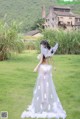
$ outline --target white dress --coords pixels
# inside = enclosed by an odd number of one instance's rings
[[[33,97],[31,105],[29,105],[27,109],[21,114],[21,118],[29,118],[27,117],[36,118],[54,118],[58,119],[60,118],[65,119],[66,117],[66,112],[64,111],[60,101],[56,92],[56,91],[52,78],[52,66],[48,64],[41,64],[38,71],[38,77],[37,77],[35,86],[33,92]]]

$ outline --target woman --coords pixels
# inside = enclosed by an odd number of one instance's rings
[[[51,60],[49,60],[56,50],[57,49],[57,45],[55,45],[55,48],[51,48],[49,44],[46,40],[42,40],[44,41],[41,41],[40,46],[41,44],[41,53],[38,57],[40,60],[39,64],[38,64],[34,70],[34,72],[38,71],[38,75],[36,83],[34,89],[33,95],[33,99],[31,105],[30,104],[26,111],[23,112],[21,116],[23,118],[31,117],[32,118],[54,118],[58,119],[60,118],[65,119],[66,117],[66,113],[63,109],[57,94],[55,88],[52,78],[52,65],[48,64],[50,63],[49,61]]]

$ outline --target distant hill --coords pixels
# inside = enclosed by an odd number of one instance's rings
[[[30,28],[38,18],[41,18],[41,16],[42,8],[41,10],[42,5],[45,5],[47,14],[48,12],[49,6],[54,5],[59,5],[57,6],[62,5],[57,2],[59,0],[0,0],[0,18],[3,18],[6,13],[7,15],[7,19],[9,22],[14,19],[15,20],[22,21],[23,23],[23,29],[26,30],[30,30]],[[76,13],[80,13],[80,3],[78,6],[78,4],[76,5],[65,5],[67,6],[71,6],[73,11]]]

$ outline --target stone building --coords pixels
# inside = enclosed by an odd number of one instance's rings
[[[49,14],[47,15],[46,16],[45,6],[43,6],[42,9],[42,18],[46,18],[45,19],[44,27],[47,28],[54,28],[63,27],[64,29],[69,28],[69,29],[74,28],[74,29],[79,28],[80,28],[80,16],[78,15],[76,15],[72,12],[70,7],[64,7],[54,6],[50,6],[49,10]]]

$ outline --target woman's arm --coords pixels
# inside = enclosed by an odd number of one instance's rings
[[[36,67],[34,68],[34,72],[37,72],[41,63],[42,63],[42,54],[41,57],[40,61]]]
[[[37,63],[39,64],[34,68],[34,72],[37,72],[41,63]]]

